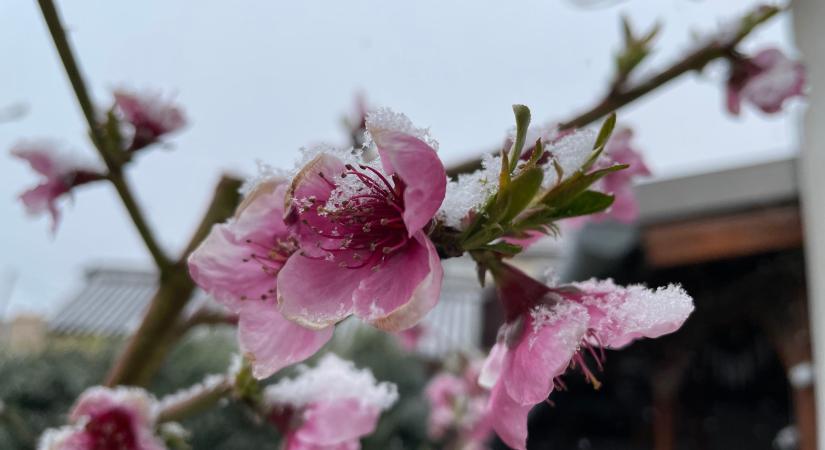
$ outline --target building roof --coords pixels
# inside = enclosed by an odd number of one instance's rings
[[[798,197],[797,166],[797,158],[787,158],[740,167],[648,182],[637,186],[636,192],[640,207],[640,222],[645,223],[675,219],[702,214],[716,213],[721,211],[740,210],[794,199]]]

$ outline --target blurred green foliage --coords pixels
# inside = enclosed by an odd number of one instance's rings
[[[0,449],[34,449],[37,437],[44,429],[63,425],[73,402],[84,389],[102,381],[120,343],[98,339],[66,339],[56,338],[43,353],[23,355],[0,354]],[[376,433],[363,441],[364,450],[423,449],[431,448],[426,439],[427,406],[421,394],[427,379],[427,368],[423,360],[401,350],[391,337],[371,330],[360,329],[344,340],[333,341],[328,349],[356,362],[357,366],[371,368],[377,379],[397,383],[401,400],[389,411],[383,415]],[[190,442],[193,449],[237,450],[242,449],[278,450],[279,438],[277,430],[258,418],[244,405],[227,400],[214,409],[183,421],[182,425],[191,432]],[[237,351],[233,331],[217,330],[196,330],[173,351],[169,360],[156,377],[150,390],[159,397],[198,382],[207,374],[225,371],[233,353]]]

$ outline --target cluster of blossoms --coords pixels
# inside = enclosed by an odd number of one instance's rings
[[[803,64],[787,57],[781,50],[774,48],[767,48],[758,52],[752,57],[745,57],[738,55],[733,55],[730,59],[730,71],[727,83],[727,107],[730,113],[736,115],[740,113],[742,102],[748,102],[765,113],[772,114],[780,112],[787,99],[804,95],[806,80],[806,72]]]
[[[270,411],[268,418],[283,434],[284,450],[356,450],[360,448],[360,438],[370,434],[375,430],[381,412],[390,408],[398,399],[397,389],[394,384],[383,382],[379,383],[368,369],[359,370],[351,362],[342,360],[333,354],[326,354],[314,368],[299,367],[299,375],[294,378],[286,378],[266,388],[264,392],[264,401]]]
[[[499,341],[487,360],[480,384],[467,377],[440,376],[428,391],[433,407],[432,437],[442,436],[448,426],[459,432],[464,445],[481,446],[492,428],[515,448],[524,448],[527,411],[548,396],[556,379],[572,364],[580,366],[593,380],[579,349],[616,348],[642,336],[655,337],[678,328],[693,308],[690,298],[675,286],[655,292],[639,287],[623,288],[607,283],[550,288],[511,268],[494,255],[492,262],[483,258],[497,241],[528,237],[522,245],[550,230],[552,219],[581,215],[573,202],[560,203],[551,193],[574,189],[571,199],[591,184],[607,193],[592,193],[602,202],[599,211],[611,205],[614,196],[629,196],[632,176],[649,173],[630,143],[631,132],[622,130],[609,142],[606,134],[588,130],[562,132],[547,128],[529,129],[529,138],[536,137],[536,146],[513,150],[519,157],[510,164],[506,155],[485,157],[482,169],[449,182],[428,131],[414,127],[407,117],[385,109],[366,115],[365,148],[341,150],[323,146],[308,151],[292,173],[269,171],[251,184],[232,220],[215,226],[203,244],[189,258],[192,279],[239,316],[239,344],[256,377],[263,378],[313,355],[331,338],[336,324],[352,315],[380,329],[394,333],[410,333],[439,300],[443,271],[437,246],[449,246],[440,240],[435,230],[449,230],[463,236],[462,251],[468,251],[495,276],[508,316]],[[353,398],[321,404],[273,399],[273,419],[296,448],[310,444],[334,445],[314,434],[325,435],[325,416],[352,407]],[[538,200],[521,201],[521,212],[491,215],[502,195],[530,174],[538,176],[531,189]],[[282,397],[295,388],[291,380],[269,389]],[[622,208],[618,217],[630,221],[636,208],[631,199]],[[623,163],[638,164],[633,172],[616,176]],[[330,369],[342,365],[334,359],[325,359],[319,368]],[[511,235],[507,227],[524,222],[530,225]],[[320,376],[308,370],[303,377],[312,381]],[[352,430],[372,429],[359,422]],[[455,405],[461,405],[461,415],[457,419]],[[367,417],[378,417],[373,407]]]
[[[48,430],[42,435],[37,450],[163,450],[167,447],[154,431],[159,410],[157,400],[142,389],[121,387],[113,389],[101,387],[92,387],[81,395],[69,415],[70,425],[61,428]]]
[[[189,258],[190,274],[200,286],[239,315],[239,340],[242,351],[252,361],[254,374],[262,379],[282,368],[308,358],[330,339],[335,325],[352,314],[384,331],[397,332],[413,327],[434,306],[439,298],[443,272],[438,254],[426,232],[445,195],[446,174],[426,131],[414,128],[405,116],[382,110],[367,117],[367,131],[376,156],[369,160],[367,152],[321,147],[307,153],[291,179],[282,175],[267,176],[250,189],[232,221],[214,227],[208,238]]]
[[[428,425],[428,431],[430,438],[438,442],[446,442],[445,448],[472,450],[480,450],[485,448],[492,431],[487,413],[487,406],[489,399],[489,391],[478,383],[482,361],[476,360],[467,363],[460,375],[447,372],[441,372],[432,378],[425,389],[425,394],[430,406]]]
[[[615,285],[611,280],[601,281],[594,280],[566,285],[540,283],[512,266],[502,263],[492,266],[498,294],[505,307],[506,316],[495,344],[486,360],[479,379],[481,385],[491,389],[488,413],[492,426],[504,442],[516,449],[526,449],[528,413],[533,406],[546,400],[555,387],[564,386],[560,378],[569,368],[578,368],[595,387],[598,381],[586,361],[589,354],[600,367],[603,359],[603,349],[619,349],[640,338],[654,338],[678,330],[693,310],[693,301],[679,286],[670,286],[653,290],[637,285],[626,287]]]
[[[20,197],[28,213],[36,215],[47,213],[52,217],[52,231],[56,230],[60,217],[58,202],[60,198],[71,193],[75,187],[106,179],[106,171],[99,163],[87,162],[78,156],[61,151],[56,144],[44,141],[23,141],[11,148],[11,155],[27,162],[42,178],[42,182],[36,186],[23,192]],[[119,137],[121,149],[127,154],[160,142],[163,137],[180,129],[185,125],[185,119],[180,109],[172,103],[162,101],[157,95],[144,95],[122,90],[114,92],[115,102],[107,123],[100,125],[110,129],[116,129]]]

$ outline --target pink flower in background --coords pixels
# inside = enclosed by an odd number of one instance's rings
[[[132,134],[132,141],[128,148],[129,151],[135,151],[157,142],[164,136],[180,129],[186,124],[185,116],[180,108],[156,94],[141,94],[124,90],[118,90],[114,92],[115,104],[125,120],[133,127]]]
[[[189,257],[190,274],[199,286],[232,311],[239,315],[238,332],[240,348],[252,363],[254,376],[264,378],[289,365],[302,361],[312,355],[330,339],[333,333],[333,326],[317,330],[306,328],[283,318],[276,300],[276,293],[279,271],[296,248],[296,244],[283,221],[284,198],[288,183],[282,179],[271,179],[260,183],[248,193],[232,219],[226,223],[215,225],[206,239]]]
[[[73,188],[90,182],[105,179],[104,175],[92,163],[85,163],[68,155],[58,152],[53,144],[45,143],[24,142],[16,145],[10,150],[13,156],[28,162],[32,169],[41,175],[43,179],[40,184],[22,193],[20,198],[29,214],[37,215],[48,212],[52,218],[52,231],[56,230],[60,217],[60,213],[57,202],[60,197],[70,193]]]
[[[294,231],[301,249],[288,259],[279,276],[278,298],[286,317],[306,326],[322,329],[334,324],[353,314],[386,331],[399,331],[415,325],[439,300],[443,271],[437,252],[426,232],[445,195],[446,179],[444,168],[433,147],[417,136],[427,137],[414,128],[406,117],[384,110],[368,115],[367,128],[379,156],[378,160],[364,161],[348,153],[335,154],[331,151],[323,151],[302,168],[293,181],[287,196],[287,223]]]
[[[162,450],[166,448],[162,441],[153,433],[157,414],[157,404],[154,398],[142,389],[121,387],[112,389],[94,386],[83,393],[71,411],[69,418],[72,424],[63,428],[48,430],[41,437],[38,450]]]
[[[727,85],[727,109],[733,114],[739,115],[742,101],[749,102],[767,114],[780,112],[785,101],[790,98],[803,95],[806,82],[806,70],[802,63],[790,59],[777,48],[768,48],[757,53],[754,57],[733,59],[731,63],[731,70]]]
[[[600,213],[571,219],[572,223],[612,219],[624,223],[631,223],[638,218],[639,206],[633,188],[633,181],[640,177],[650,177],[651,173],[644,160],[642,153],[633,148],[632,140],[634,131],[628,128],[622,128],[613,134],[606,145],[604,154],[597,164],[598,169],[618,164],[629,165],[626,169],[612,172],[603,177],[594,187],[598,190],[614,196],[614,202],[608,210]]]
[[[398,399],[396,386],[392,383],[378,382],[368,369],[358,370],[351,362],[342,360],[333,354],[326,354],[315,368],[302,367],[299,375],[293,379],[287,378],[267,387],[264,393],[265,402],[271,409],[269,419],[284,434],[285,450],[355,450],[360,448],[360,439],[374,432],[381,412],[390,408]]]
[[[639,338],[654,338],[677,330],[693,310],[692,300],[681,288],[674,286],[652,290],[639,285],[620,287],[609,281],[590,281],[563,286],[546,286],[514,268],[502,264],[493,270],[500,298],[505,306],[506,322],[499,331],[498,339],[486,361],[479,379],[482,385],[492,389],[488,410],[493,427],[504,442],[516,449],[525,449],[527,434],[527,416],[532,406],[546,400],[562,374],[571,366],[577,367],[595,387],[599,382],[586,363],[585,354],[590,354],[600,367],[603,359],[602,348],[620,348]]]
[[[428,433],[432,439],[439,440],[449,437],[451,441],[446,446],[450,448],[460,448],[465,450],[486,448],[485,443],[489,438],[492,431],[486,412],[489,393],[478,384],[478,378],[481,361],[468,364],[461,376],[446,372],[439,373],[428,384],[424,391],[430,406],[430,412],[428,422]]]
[[[410,352],[416,351],[422,338],[424,337],[426,330],[421,323],[410,328],[401,331],[394,334],[396,337],[399,344],[405,351]]]

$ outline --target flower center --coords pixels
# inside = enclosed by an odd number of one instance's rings
[[[121,408],[114,408],[92,418],[85,426],[85,430],[90,437],[92,442],[91,450],[137,450],[137,444],[135,435],[131,425],[130,413]]]
[[[314,223],[305,220],[302,222],[323,239],[315,244],[318,248],[325,252],[325,256],[317,257],[336,262],[342,268],[357,269],[369,266],[374,270],[378,270],[386,259],[404,247],[409,240],[408,233],[403,220],[403,195],[404,183],[396,176],[392,176],[392,183],[376,169],[365,165],[354,166],[348,163],[345,171],[340,174],[340,182],[336,184],[322,173],[320,175],[333,189],[329,200],[321,206],[311,198],[305,200],[321,220]]]

